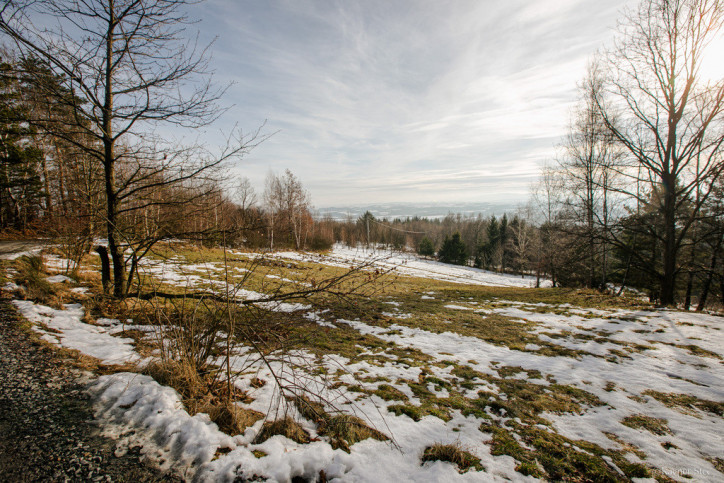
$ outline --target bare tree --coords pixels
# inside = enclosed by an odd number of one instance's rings
[[[559,260],[562,254],[561,246],[562,242],[558,234],[560,230],[560,223],[559,216],[564,200],[564,182],[559,172],[549,166],[545,166],[539,183],[533,187],[532,199],[539,212],[535,214],[540,227],[539,236],[536,241],[536,286],[540,286],[540,277],[544,271],[550,275],[554,286],[558,284],[558,269],[560,265]]]
[[[605,285],[607,278],[607,263],[609,230],[611,222],[611,207],[613,200],[614,182],[620,169],[621,157],[622,152],[615,139],[604,123],[597,106],[597,102],[602,102],[600,95],[602,84],[599,68],[596,63],[591,63],[587,75],[580,87],[581,95],[579,106],[574,112],[569,132],[562,145],[562,156],[559,160],[559,165],[566,182],[566,187],[569,195],[568,202],[571,208],[568,212],[574,217],[574,234],[586,244],[585,254],[587,269],[585,280],[586,286],[593,287],[598,284]],[[600,279],[595,275],[600,272]]]
[[[528,221],[531,217],[531,207],[520,208],[514,220],[517,222],[511,223],[512,248],[516,261],[519,270],[522,275],[526,274],[529,270],[529,261],[535,238],[535,233],[533,228]]]
[[[273,250],[275,228],[279,228],[292,238],[295,249],[303,248],[308,229],[312,222],[310,211],[311,204],[309,195],[299,180],[288,168],[283,175],[279,176],[270,171],[265,181],[264,202],[267,208],[269,217],[269,226],[270,246]]]
[[[235,200],[242,210],[247,210],[255,206],[258,201],[257,195],[250,181],[247,177],[240,177],[236,187]]]
[[[53,71],[64,76],[64,84],[76,95],[61,97],[50,88],[46,94],[67,105],[75,116],[70,130],[67,125],[55,129],[52,120],[44,119],[47,128],[82,150],[102,165],[104,174],[105,209],[104,216],[110,254],[113,261],[114,296],[122,297],[127,288],[124,253],[124,235],[121,230],[123,216],[156,202],[130,203],[136,196],[162,186],[183,186],[197,179],[207,177],[223,163],[244,153],[252,142],[241,134],[231,137],[226,147],[215,154],[198,145],[179,146],[163,142],[151,134],[157,125],[166,124],[194,128],[213,122],[218,116],[217,102],[224,90],[214,89],[208,67],[207,49],[186,40],[185,28],[190,22],[183,11],[193,0],[27,0],[4,2],[0,15],[0,29],[13,41],[24,57],[35,56]]]
[[[311,224],[310,205],[311,205],[309,193],[304,189],[300,181],[291,171],[287,169],[282,178],[282,185],[284,194],[283,203],[283,208],[287,216],[292,229],[292,233],[294,238],[295,248],[298,249],[303,248],[306,237],[307,228]]]
[[[265,180],[265,188],[263,196],[264,204],[268,213],[269,220],[267,226],[269,241],[269,249],[274,250],[274,232],[278,217],[278,215],[281,211],[283,198],[281,182],[279,178],[270,169]]]
[[[663,247],[662,268],[660,275],[660,303],[668,305],[674,303],[676,277],[679,270],[679,254],[687,234],[723,169],[722,150],[724,135],[722,128],[722,110],[724,106],[724,79],[709,83],[700,78],[704,50],[722,28],[724,6],[720,0],[643,0],[638,8],[627,12],[621,24],[615,45],[602,57],[608,70],[601,94],[596,97],[596,104],[606,126],[637,163],[638,167],[627,174],[636,180],[630,186],[647,183],[651,186],[646,195],[659,190],[661,203],[658,208],[662,222],[661,242]],[[700,195],[689,210],[684,210],[684,204],[691,203],[698,188]],[[641,197],[640,191],[628,190],[629,197]],[[639,203],[650,201],[638,198]]]

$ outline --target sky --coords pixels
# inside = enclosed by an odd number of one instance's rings
[[[194,7],[189,16],[198,18],[201,42],[217,39],[212,47],[216,83],[232,83],[222,102],[230,108],[202,135],[214,142],[236,125],[249,134],[263,124],[263,134],[274,134],[231,168],[230,177],[247,176],[261,193],[267,172],[290,169],[309,191],[316,207],[379,203],[524,202],[544,162],[554,158],[556,146],[564,135],[577,97],[577,83],[582,79],[592,54],[611,40],[622,7],[635,4],[628,0],[212,0]]]

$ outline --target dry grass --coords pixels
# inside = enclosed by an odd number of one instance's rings
[[[724,402],[719,402],[702,399],[687,394],[669,393],[664,393],[652,390],[646,390],[641,394],[650,396],[669,407],[677,410],[685,414],[693,415],[698,417],[696,409],[714,414],[720,416],[724,416]]]
[[[602,433],[608,438],[613,441],[617,443],[621,446],[621,451],[625,453],[627,452],[636,455],[639,459],[643,460],[647,458],[647,455],[636,446],[632,444],[627,442],[617,435],[613,433],[607,432]]]
[[[320,434],[330,438],[330,443],[333,448],[350,452],[350,446],[360,441],[371,438],[381,441],[386,441],[390,438],[380,431],[370,427],[360,418],[346,414],[340,414],[332,416],[325,411],[324,406],[321,402],[313,401],[303,395],[292,399],[292,400],[302,416],[316,423]]]
[[[44,261],[41,256],[21,256],[16,263],[17,274],[15,278],[16,282],[20,285],[24,285],[26,289],[25,298],[39,302],[47,305],[55,302],[56,291],[52,284],[46,280]]]
[[[443,461],[452,463],[456,465],[460,473],[464,473],[472,469],[479,471],[485,471],[479,459],[461,447],[459,443],[453,444],[445,444],[437,443],[426,448],[422,456],[422,462],[433,461]]]
[[[667,425],[667,420],[644,415],[645,414],[635,414],[624,418],[621,422],[622,424],[635,429],[644,429],[656,435],[663,435],[670,434],[671,432]]]
[[[345,414],[341,414],[332,417],[324,422],[320,427],[320,433],[329,437],[331,446],[336,449],[339,448],[349,453],[351,445],[360,441],[371,438],[381,441],[390,440],[386,435],[379,431],[366,425],[363,420],[355,416]]]
[[[397,380],[394,384],[406,384],[421,403],[415,407],[406,394],[390,384],[369,385],[376,382],[393,383],[385,378],[365,380],[360,372],[360,392],[403,403],[387,408],[392,413],[408,415],[417,421],[428,414],[449,421],[454,410],[492,422],[480,431],[492,434],[491,454],[513,456],[519,463],[517,472],[554,481],[615,481],[627,479],[612,470],[602,457],[609,455],[629,478],[648,476],[646,465],[629,463],[624,456],[628,453],[643,455],[636,447],[617,440],[623,449],[606,450],[585,441],[571,441],[535,425],[548,424],[543,413],[576,414],[604,403],[590,393],[549,379],[547,384],[535,384],[545,375],[517,367],[493,367],[499,376],[481,373],[466,365],[441,360],[443,367],[453,364],[451,381],[429,376],[426,368],[439,362],[421,352],[369,335],[363,335],[349,327],[323,328],[297,314],[273,315],[274,331],[318,356],[333,353],[379,365],[394,361],[424,368],[419,380]],[[524,352],[527,343],[541,345],[540,354],[579,357],[584,353],[539,340],[536,323],[522,323],[506,315],[449,310],[444,305],[451,301],[475,301],[475,307],[492,309],[506,306],[507,302],[495,302],[498,297],[535,303],[570,303],[583,306],[614,307],[628,304],[599,294],[555,289],[538,290],[476,287],[403,277],[393,286],[387,286],[386,298],[374,297],[358,299],[351,305],[326,296],[313,300],[315,309],[328,309],[326,319],[347,318],[386,328],[393,324],[438,332],[451,331]],[[212,335],[226,330],[215,307],[204,307],[204,314],[197,302],[158,298],[152,301],[129,299],[117,303],[100,296],[89,296],[87,303],[95,317],[128,318],[155,325],[177,352],[163,355],[168,362],[153,364],[143,371],[180,392],[190,414],[205,412],[225,433],[239,434],[265,416],[229,402],[243,400],[245,394],[227,394],[226,383],[220,384],[216,367],[200,366],[198,362],[219,356],[219,339]],[[366,425],[362,419],[333,411],[324,403],[300,396],[291,400],[302,416],[316,424],[318,433],[333,446],[349,452],[352,445],[365,439],[389,440],[385,434]],[[331,276],[343,269],[296,262],[292,265],[270,259],[259,265],[243,287],[260,291],[274,291],[280,279],[265,278],[270,275],[297,280],[313,280]],[[460,472],[483,469],[479,459],[458,445],[437,444],[426,447],[421,461],[446,461],[457,465]],[[309,442],[311,436],[296,422],[289,417],[264,423],[254,442],[259,443],[278,434],[303,444]],[[666,435],[666,421],[638,415],[624,419],[623,424]],[[222,262],[223,251],[188,248],[183,255],[190,262]],[[649,395],[669,396],[665,403],[682,411],[685,404],[715,413],[719,406],[702,407],[671,395]],[[397,319],[380,314],[389,309],[384,300],[399,304],[413,317]],[[255,327],[255,334],[267,353],[274,349],[272,331]],[[229,268],[247,268],[253,263],[233,253],[229,259]],[[465,391],[493,385],[499,388],[499,393],[480,391],[477,398]],[[197,362],[179,363],[176,353],[198,354]],[[502,425],[494,422],[500,413],[523,422]],[[559,311],[570,316],[566,309],[526,307],[528,311]],[[436,300],[422,299],[420,294],[434,289]],[[241,316],[235,332],[236,340],[243,340],[239,325],[243,324]],[[253,388],[273,382],[254,378]],[[605,385],[606,392],[617,390],[611,381]],[[176,293],[184,289],[169,286],[169,292]],[[101,286],[97,279],[91,281],[94,289]],[[170,340],[172,330],[177,330],[176,339]],[[683,347],[693,353],[699,348]],[[437,394],[444,388],[448,396]],[[219,276],[210,272],[210,279]]]
[[[303,444],[310,442],[310,435],[295,421],[290,416],[282,419],[274,421],[268,421],[264,423],[261,430],[255,439],[253,444],[259,444],[276,435],[281,435],[298,443]]]
[[[246,394],[236,389],[230,398],[226,392],[226,384],[221,383],[209,375],[202,374],[189,362],[168,360],[149,363],[142,372],[151,376],[159,383],[174,388],[182,397],[185,406],[189,414],[207,413],[212,421],[217,424],[220,430],[231,435],[240,434],[265,416],[261,412],[239,407],[234,401],[247,402]]]
[[[150,363],[143,369],[143,373],[152,377],[161,384],[174,388],[182,397],[188,411],[192,415],[203,411],[203,409],[214,405],[216,398],[210,391],[212,381],[207,377],[201,376],[195,366],[187,361],[177,361],[168,360],[164,361],[155,361]]]
[[[323,424],[324,421],[330,417],[325,410],[323,402],[313,401],[303,395],[291,399],[291,400],[297,408],[300,414],[305,418],[319,425]]]
[[[230,435],[243,434],[246,429],[254,424],[258,421],[264,418],[263,414],[257,411],[240,407],[233,403],[225,403],[223,402],[202,408],[203,412],[207,413],[212,421],[217,424],[220,430]]]

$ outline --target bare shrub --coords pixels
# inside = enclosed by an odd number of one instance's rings
[[[67,261],[64,270],[64,274],[76,278],[79,267],[84,256],[91,250],[93,237],[87,224],[82,222],[76,218],[67,217],[59,220],[52,231],[51,237],[54,245],[57,246],[62,257]]]
[[[146,370],[157,379],[179,390],[191,411],[207,412],[220,427],[231,433],[241,432],[259,419],[259,414],[241,408],[234,403],[246,401],[248,395],[236,388],[235,382],[239,375],[257,372],[255,387],[272,384],[272,394],[266,422],[258,435],[259,442],[277,433],[298,441],[309,440],[293,423],[295,414],[300,414],[318,424],[320,434],[329,437],[334,447],[348,451],[351,444],[370,437],[380,440],[389,440],[386,435],[370,427],[359,416],[343,414],[338,401],[348,402],[332,385],[323,371],[317,371],[318,358],[302,349],[306,335],[295,329],[301,318],[300,311],[336,303],[353,305],[358,298],[371,296],[393,281],[385,278],[386,272],[379,270],[370,262],[346,269],[333,269],[331,274],[294,265],[293,271],[299,278],[291,280],[275,275],[277,269],[290,270],[288,266],[268,257],[249,254],[244,269],[233,271],[238,277],[231,277],[228,260],[224,265],[224,282],[213,278],[210,272],[202,290],[188,286],[180,292],[161,292],[162,286],[156,285],[153,292],[138,297],[148,299],[147,318],[155,327],[162,361]],[[261,369],[271,375],[263,384],[258,376]]]

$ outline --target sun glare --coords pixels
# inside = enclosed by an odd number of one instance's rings
[[[715,83],[724,80],[724,32],[720,32],[717,36],[705,49],[702,56],[700,67],[700,79],[704,82],[708,82]]]

